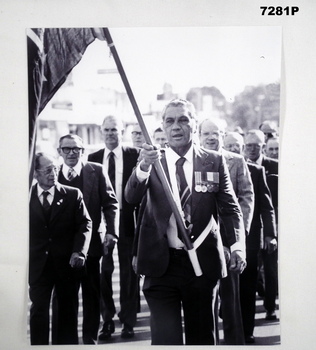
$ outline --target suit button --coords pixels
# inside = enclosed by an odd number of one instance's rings
[[[45,254],[48,255],[48,251],[45,251]]]
[[[51,240],[53,239],[49,238],[49,242],[53,241]]]
[[[193,234],[190,238],[191,238],[192,241],[194,238]]]

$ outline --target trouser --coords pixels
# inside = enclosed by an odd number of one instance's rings
[[[252,250],[246,249],[247,262],[247,266],[243,272],[240,276],[240,299],[242,315],[244,332],[244,336],[249,336],[253,335],[254,328],[255,324],[256,300],[256,291],[258,271],[258,250]]]
[[[55,270],[53,261],[49,259],[39,280],[31,284],[29,292],[31,302],[30,319],[31,345],[49,345],[49,313],[51,297],[54,288],[59,307],[58,315],[56,319],[57,334],[56,339],[56,344],[78,344],[78,296],[79,282],[76,275],[69,265],[65,267],[63,273],[61,274]]]
[[[239,274],[238,274],[227,269],[228,276],[220,280],[220,287],[219,291],[220,299],[221,317],[223,321],[223,327],[224,339],[225,345],[244,345],[245,343],[241,310],[240,301],[240,287]]]
[[[117,248],[118,252],[120,276],[120,310],[118,314],[121,323],[125,323],[132,327],[135,326],[140,303],[139,278],[135,273],[132,267],[132,249],[133,237],[120,237]],[[113,249],[112,249],[102,258],[101,271],[101,313],[103,322],[107,322],[113,319],[116,312],[115,304],[113,298],[112,275],[114,270]]]
[[[113,298],[112,276],[114,269],[113,252],[113,248],[109,248],[108,253],[102,257],[101,268],[101,304],[100,302],[101,310],[101,315],[104,323],[112,320],[116,312],[116,310]]]
[[[270,254],[269,255],[265,249],[261,251],[264,269],[264,283],[265,287],[264,304],[265,309],[269,312],[275,311],[276,307],[276,300],[278,293],[278,252],[277,250]]]
[[[88,255],[86,262],[86,272],[83,276],[81,280],[82,293],[83,309],[83,324],[82,328],[83,340],[91,338],[96,341],[98,334],[100,319],[100,257],[92,257]]]
[[[136,323],[137,315],[139,308],[140,301],[139,278],[134,271],[132,265],[132,251],[133,237],[124,237],[119,239],[118,244],[118,254],[120,270],[120,311],[118,315],[121,323],[134,327]]]
[[[211,280],[204,276],[196,277],[186,251],[171,251],[170,261],[168,269],[164,275],[158,278],[150,277],[145,277],[143,291],[150,310],[150,321],[152,341],[152,345],[183,345],[183,339],[181,307],[183,310],[185,329],[185,341],[186,345],[213,345],[216,343],[215,334],[215,324],[214,313],[217,285],[217,280]]]

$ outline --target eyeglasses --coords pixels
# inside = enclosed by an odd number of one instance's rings
[[[136,136],[137,135],[141,136],[142,134],[142,132],[133,131],[132,134],[132,135]]]
[[[47,175],[51,174],[52,171],[57,174],[59,170],[59,167],[53,166],[55,167],[49,167],[45,169],[36,169],[36,171],[45,174],[43,175]]]
[[[74,154],[78,154],[83,148],[75,147],[72,148],[68,147],[61,147],[61,151],[62,149],[63,153],[68,154],[72,151]]]

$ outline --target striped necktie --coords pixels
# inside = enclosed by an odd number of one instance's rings
[[[186,180],[183,168],[183,165],[186,159],[182,157],[176,161],[176,176],[179,192],[182,209],[184,214],[184,218],[187,226],[191,223],[191,192]]]
[[[76,177],[76,173],[73,168],[69,168],[69,170],[67,176],[69,181],[71,181]]]
[[[109,178],[111,182],[114,191],[115,193],[115,171],[116,173],[115,166],[115,162],[114,153],[112,152],[109,153],[108,162],[108,172]]]

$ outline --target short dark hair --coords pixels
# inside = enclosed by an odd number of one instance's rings
[[[62,136],[59,140],[59,148],[61,144],[64,139],[72,139],[77,140],[81,143],[82,149],[84,144],[82,138],[75,134],[69,134]]]

